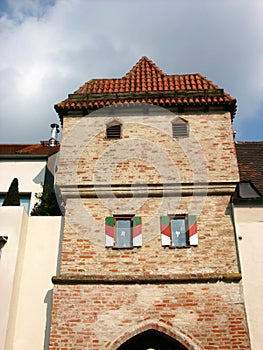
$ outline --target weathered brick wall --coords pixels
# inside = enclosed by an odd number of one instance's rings
[[[85,274],[102,273],[183,273],[187,271],[216,272],[237,272],[235,243],[232,223],[227,209],[230,199],[230,195],[214,195],[212,186],[208,186],[209,195],[183,195],[179,192],[166,195],[143,197],[139,200],[125,197],[117,198],[113,192],[106,198],[101,195],[99,185],[107,183],[114,184],[116,192],[123,184],[143,183],[148,184],[179,183],[208,182],[227,183],[238,180],[237,167],[229,113],[179,115],[189,122],[190,137],[176,139],[172,138],[172,122],[176,116],[170,113],[166,115],[112,116],[102,114],[98,117],[88,116],[84,118],[68,117],[64,119],[62,148],[58,171],[57,182],[63,185],[83,185],[84,197],[80,199],[80,189],[75,187],[74,199],[70,193],[67,197],[67,216],[69,224],[65,226],[63,247],[61,273],[66,274],[76,272]],[[198,215],[199,247],[186,249],[171,249],[162,247],[160,239],[160,215],[189,213]],[[105,248],[105,217],[115,214],[129,214],[142,216],[143,238],[143,247],[132,250],[114,250]],[[118,140],[105,140],[107,123],[115,118],[122,123],[122,138]],[[90,196],[84,190],[90,186],[95,185],[95,198],[85,198]]]
[[[236,278],[225,280],[224,275],[239,275],[233,228],[228,208],[231,194],[238,179],[238,172],[229,113],[180,114],[189,124],[189,138],[173,139],[171,122],[176,115],[111,116],[103,113],[98,118],[91,116],[83,118],[77,115],[64,118],[63,137],[57,176],[57,181],[67,201],[66,222],[63,238],[60,275],[55,278],[53,313],[50,346],[50,350],[67,349],[77,350],[86,349],[102,349],[115,350],[130,337],[150,327],[161,330],[182,342],[189,349],[249,349],[249,344],[240,282]],[[197,215],[199,243],[197,247],[174,249],[161,246],[160,231],[160,215],[187,213]],[[116,214],[133,214],[142,218],[142,228],[143,244],[141,248],[127,249],[105,248],[105,217]],[[105,140],[106,124],[115,118],[122,123],[122,138],[118,140]],[[127,185],[146,183],[148,187],[140,190],[140,197],[130,197],[133,189]],[[203,186],[201,192],[192,183],[209,183],[209,187]],[[106,189],[105,184],[115,185]]]
[[[62,184],[80,184],[85,185],[107,181],[113,184],[125,184],[140,181],[147,183],[174,182],[213,181],[219,182],[224,181],[229,182],[238,180],[238,172],[231,126],[231,118],[229,113],[201,114],[176,115],[188,121],[190,130],[189,137],[176,139],[172,138],[172,122],[176,116],[171,114],[164,116],[125,116],[121,117],[107,116],[97,117],[87,116],[83,118],[69,117],[64,119],[63,138],[57,175],[57,183]],[[112,140],[106,139],[106,124],[115,118],[122,124],[122,138],[118,140]],[[72,170],[77,173],[72,175]]]
[[[112,215],[109,209],[104,207],[100,199],[83,199],[84,210],[81,215],[77,210],[71,214],[75,221],[65,226],[62,250],[61,273],[66,274],[78,273],[87,275],[98,274],[156,274],[177,274],[189,272],[216,273],[224,273],[237,272],[236,252],[233,228],[229,212],[227,210],[230,198],[229,196],[206,196],[202,212],[197,222],[199,241],[198,247],[194,247],[182,249],[170,249],[161,245],[160,234],[160,215],[165,215],[169,212],[189,212],[188,208],[192,199],[190,196],[181,198],[173,207],[171,198],[149,198],[135,214],[142,217],[142,229],[143,243],[142,247],[131,250],[123,249],[118,250],[104,247],[105,237],[105,216]]]
[[[220,282],[211,284],[135,285],[55,285],[53,312],[53,319],[50,342],[50,350],[66,349],[75,350],[89,349],[100,350],[108,349],[115,350],[132,335],[151,327],[151,324],[159,325],[168,335],[170,330],[175,337],[190,349],[250,349],[243,305],[239,284],[228,284]]]

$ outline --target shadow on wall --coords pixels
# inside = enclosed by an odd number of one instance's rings
[[[51,323],[52,312],[53,296],[53,289],[52,289],[48,291],[43,302],[47,304],[46,313],[46,324],[45,331],[44,346],[44,350],[48,350],[49,348],[50,329]]]
[[[44,165],[43,167],[39,173],[37,174],[33,180],[33,181],[35,184],[39,184],[43,183],[45,178],[46,168]]]
[[[44,346],[44,350],[48,350],[49,348],[50,331],[51,325],[52,316],[53,296],[53,289],[51,289],[47,291],[44,301],[47,305],[46,310],[46,322],[45,331]],[[57,258],[56,269],[57,276],[60,272],[60,266],[62,247],[62,240],[64,228],[64,222],[63,217],[61,220],[59,244],[58,254]]]

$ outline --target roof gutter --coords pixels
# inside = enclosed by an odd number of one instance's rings
[[[233,203],[234,205],[243,204],[241,205],[250,204],[254,204],[259,203],[259,204],[263,203],[263,196],[255,198],[235,198],[233,199]]]
[[[0,160],[3,159],[21,159],[19,160],[26,159],[46,159],[56,153],[55,151],[54,153],[53,153],[49,155],[48,154],[38,155],[20,154],[15,154],[8,155],[10,154],[4,154],[0,155]]]

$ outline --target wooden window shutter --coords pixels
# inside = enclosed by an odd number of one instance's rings
[[[106,239],[105,245],[106,247],[110,247],[114,246],[114,217],[106,217],[105,220],[105,241]]]
[[[133,246],[138,247],[138,246],[142,246],[142,222],[141,217],[137,216],[134,216],[133,219]]]
[[[188,215],[189,234],[189,241],[190,245],[197,246],[198,244],[198,240],[197,223],[196,221],[197,219],[195,215]]]
[[[171,242],[171,236],[170,221],[170,217],[168,216],[162,216],[161,215],[160,220],[161,238],[162,246],[170,246]]]

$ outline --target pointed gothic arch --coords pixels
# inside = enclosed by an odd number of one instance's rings
[[[150,350],[148,349],[155,350],[188,350],[186,347],[176,340],[162,332],[152,329],[150,329],[136,335],[127,341],[118,348],[118,350],[134,350],[132,349],[141,350]]]
[[[117,339],[108,346],[106,350],[130,350],[134,349],[139,350],[149,350],[147,349],[156,350],[201,350],[201,348],[195,340],[190,336],[190,337],[185,334],[181,330],[176,327],[167,325],[165,322],[160,320],[159,322],[147,321],[139,324],[134,328],[129,330],[123,334]]]

